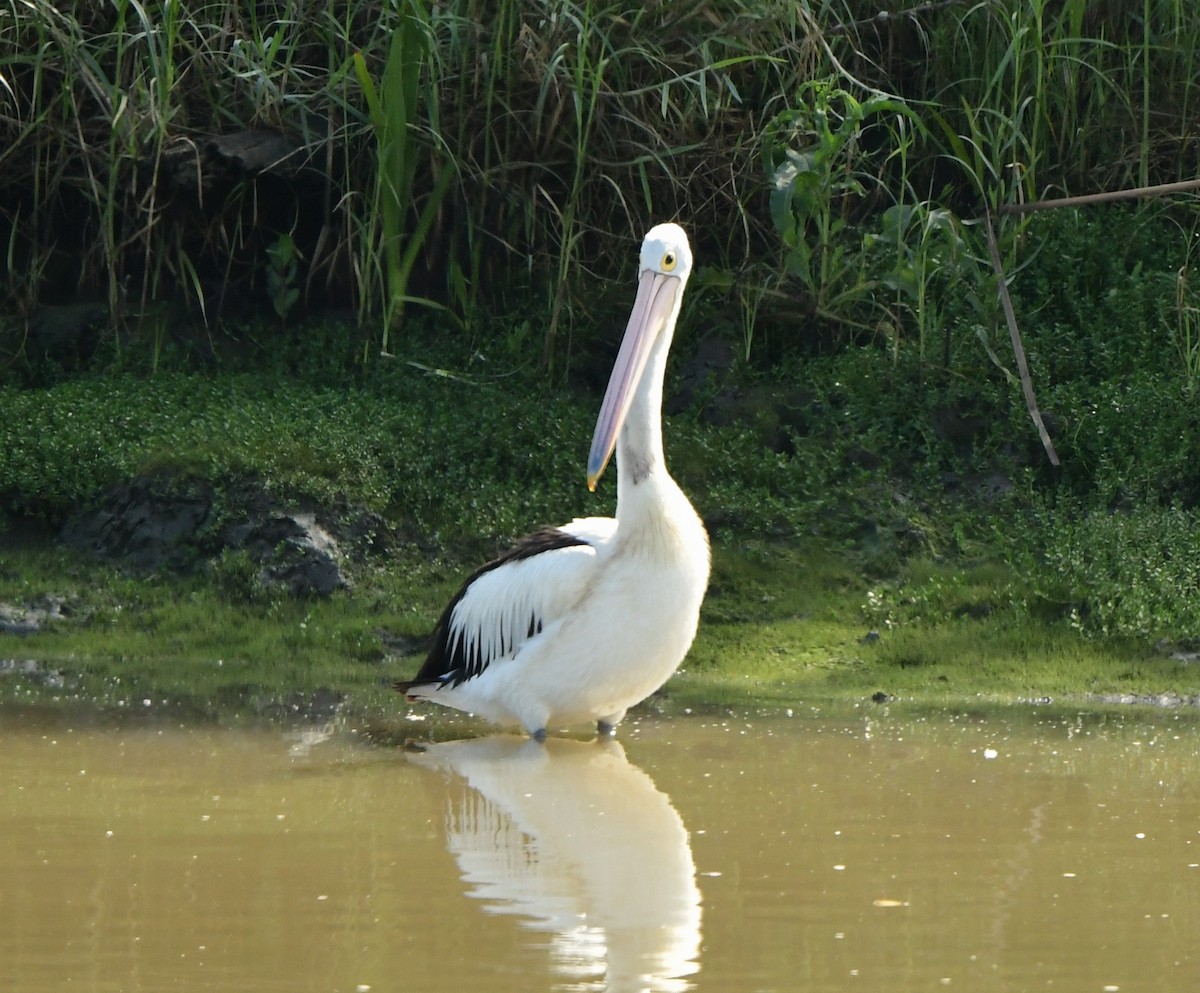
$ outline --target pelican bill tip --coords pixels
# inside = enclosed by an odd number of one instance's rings
[[[607,454],[602,460],[596,453],[589,457],[587,472],[587,483],[589,491],[595,492],[599,479],[603,475],[608,463],[609,457]]]

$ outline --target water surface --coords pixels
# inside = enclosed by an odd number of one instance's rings
[[[1200,743],[1195,723],[1177,714],[1033,716],[1015,710],[928,718],[868,715],[644,721],[624,727],[618,741],[551,740],[546,747],[505,735],[442,743],[418,754],[370,743],[351,729],[228,729],[137,724],[103,726],[78,715],[0,709],[0,990],[229,991],[707,990],[720,991],[1116,990],[1191,993],[1200,987]]]

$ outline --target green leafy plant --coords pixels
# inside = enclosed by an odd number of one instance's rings
[[[267,285],[273,309],[281,324],[286,324],[290,313],[300,297],[300,290],[298,284],[298,265],[299,257],[294,240],[288,233],[281,233],[267,249],[268,265],[266,273]]]
[[[436,115],[436,103],[423,92],[422,71],[435,64],[431,61],[428,13],[418,0],[405,0],[401,5],[399,24],[394,30],[379,86],[375,85],[361,51],[353,55],[354,70],[365,98],[377,148],[374,200],[379,222],[366,225],[368,238],[381,244],[385,315],[382,349],[388,351],[390,333],[401,325],[405,304],[412,302],[430,304],[429,300],[408,295],[410,274],[456,172],[452,158],[438,162],[430,143],[419,136],[422,107]],[[435,176],[424,203],[409,223],[417,193],[416,176],[422,164]],[[364,292],[362,298],[369,301],[371,294]]]
[[[1071,621],[1081,632],[1106,636],[1121,635],[1190,643],[1200,639],[1200,527],[1195,514],[1176,508],[1145,507],[1124,514],[1095,510],[1083,514],[1064,512],[1044,515],[1039,536],[1045,543],[1046,564],[1066,594]]]
[[[866,247],[878,247],[882,256],[880,281],[895,293],[895,310],[908,313],[916,327],[918,356],[924,362],[928,342],[938,330],[943,336],[942,366],[949,367],[952,324],[947,315],[947,302],[963,282],[974,283],[979,277],[979,271],[962,231],[960,221],[949,209],[921,202],[894,204],[880,215],[878,232],[870,232],[866,237]],[[900,338],[894,338],[893,357],[898,352]]]
[[[861,170],[860,146],[865,125],[879,115],[912,113],[898,100],[874,95],[862,101],[830,80],[816,80],[801,86],[799,105],[776,116],[768,130],[767,165],[772,184],[770,207],[772,222],[783,243],[785,269],[810,294],[816,314],[828,321],[863,328],[873,328],[876,279],[866,271],[861,235],[851,223],[851,213],[871,192],[865,184],[875,182]]]

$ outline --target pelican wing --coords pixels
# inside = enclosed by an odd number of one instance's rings
[[[540,633],[544,627],[566,614],[582,596],[595,567],[598,548],[610,539],[615,530],[616,520],[604,518],[578,519],[561,528],[543,528],[521,539],[511,550],[473,573],[445,609],[435,629],[431,651],[414,680],[395,684],[404,693],[416,686],[435,684],[454,687],[481,674],[492,662],[513,656],[523,644]]]

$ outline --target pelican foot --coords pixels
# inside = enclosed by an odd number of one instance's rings
[[[615,737],[616,731],[616,724],[602,720],[597,721],[597,734],[601,737]]]
[[[530,735],[532,739],[540,743],[545,743],[547,736],[547,731],[545,726],[534,731],[532,731]]]

